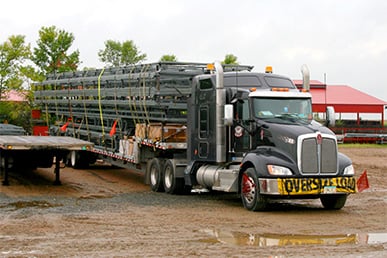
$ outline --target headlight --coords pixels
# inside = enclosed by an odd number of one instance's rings
[[[267,165],[267,168],[270,175],[292,175],[292,174],[291,170],[285,167],[274,165]]]
[[[354,167],[351,165],[347,166],[344,170],[344,175],[354,175],[355,173]]]

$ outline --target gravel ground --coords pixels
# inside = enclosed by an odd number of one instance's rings
[[[143,176],[124,169],[117,169],[104,165],[100,165],[84,170],[63,169],[61,175],[62,186],[51,185],[54,179],[53,169],[39,169],[31,173],[12,174],[10,178],[10,186],[0,186],[0,257],[51,257],[55,256],[74,257],[214,257],[387,257],[387,251],[387,166],[386,162],[387,148],[344,148],[340,150],[353,159],[358,177],[367,168],[371,188],[363,192],[349,196],[345,207],[338,211],[325,211],[318,200],[284,201],[273,203],[268,212],[250,212],[244,209],[240,200],[234,194],[214,193],[198,193],[180,196],[151,192],[149,186],[143,184]]]

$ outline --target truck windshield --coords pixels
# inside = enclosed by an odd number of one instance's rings
[[[312,120],[312,115],[311,100],[308,98],[253,98],[253,111],[256,118],[263,119],[279,119],[291,121],[300,120]]]

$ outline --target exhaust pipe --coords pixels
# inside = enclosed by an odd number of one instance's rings
[[[223,78],[223,68],[220,62],[216,61],[214,64],[216,73],[216,162],[221,163],[226,161],[226,127],[223,120],[224,118],[224,108],[226,100],[226,97],[224,89]]]
[[[303,64],[301,68],[301,72],[303,76],[303,89],[307,91],[310,91],[310,73],[308,68],[306,64]]]

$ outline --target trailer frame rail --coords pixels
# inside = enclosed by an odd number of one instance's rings
[[[93,148],[94,144],[90,142],[70,137],[56,136],[32,136],[18,135],[20,136],[12,135],[0,135],[0,159],[1,163],[0,166],[4,176],[2,183],[5,187],[9,185],[9,162],[12,157],[17,154],[23,153],[23,155],[28,155],[34,152],[45,154],[48,152],[52,155],[53,159],[55,178],[54,185],[60,185],[60,162],[69,151],[80,151],[82,150],[87,151]]]

